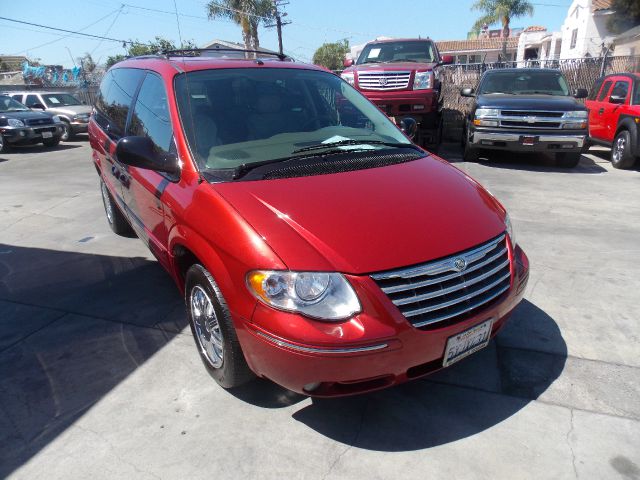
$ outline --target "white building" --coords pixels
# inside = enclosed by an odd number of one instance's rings
[[[549,60],[558,59],[560,56],[562,41],[562,34],[559,32],[551,32],[547,31],[546,27],[538,26],[532,26],[525,29],[519,38],[516,58],[519,64],[537,60]]]
[[[614,36],[608,30],[606,26],[607,19],[613,12],[611,8],[612,0],[573,0],[569,8],[567,16],[561,28],[562,42],[559,58],[566,59],[601,56],[606,48],[612,43]]]

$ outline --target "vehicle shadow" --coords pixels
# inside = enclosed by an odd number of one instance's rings
[[[348,445],[370,450],[396,452],[430,448],[472,436],[494,426],[515,414],[545,391],[563,371],[568,351],[556,322],[543,311],[525,300],[515,312],[510,323],[487,348],[451,367],[426,378],[386,390],[356,397],[332,399],[312,399],[312,403],[294,413],[292,417],[325,436]],[[554,353],[545,353],[535,348],[544,348]]]
[[[61,143],[53,147],[44,147],[40,144],[32,145],[16,146],[12,146],[10,150],[4,154],[6,155],[17,154],[34,154],[68,150],[71,149],[80,148],[81,145]]]
[[[182,331],[187,325],[183,302],[172,280],[157,263],[143,258],[130,258],[22,247],[0,244],[0,445],[0,478],[5,478],[35,455],[78,420],[82,415]]]

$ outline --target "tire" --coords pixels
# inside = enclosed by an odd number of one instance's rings
[[[463,160],[466,162],[478,162],[478,150],[470,146],[468,140],[468,134],[466,130],[463,133],[463,138],[462,142],[463,150]]]
[[[100,178],[100,186],[106,218],[109,225],[113,232],[120,236],[131,237],[135,236],[132,228],[124,215],[116,204],[104,181]]]
[[[0,153],[6,153],[10,150],[10,146],[8,142],[3,138],[1,134],[0,135]]]
[[[70,124],[63,120],[61,122],[62,129],[63,127],[63,132],[59,139],[62,141],[68,141],[73,139],[75,135],[72,130]]]
[[[242,385],[254,378],[253,372],[249,369],[236,334],[228,307],[217,285],[208,271],[201,264],[194,264],[188,269],[185,280],[185,301],[190,325],[194,340],[204,366],[212,378],[221,386],[226,389],[234,388]]]
[[[611,157],[610,157],[612,166],[617,169],[627,169],[633,166],[636,160],[631,151],[631,136],[628,130],[621,130],[616,136],[612,145],[611,152]]]
[[[43,145],[48,148],[51,148],[56,146],[60,143],[61,139],[60,137],[55,137],[49,139],[43,140]]]
[[[570,152],[564,152],[562,153],[557,153],[555,157],[556,165],[562,168],[574,168],[579,164],[581,156],[580,152],[573,153],[575,152],[568,153]]]

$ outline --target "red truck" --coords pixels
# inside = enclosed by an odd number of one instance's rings
[[[442,128],[442,120],[441,116],[442,104],[440,93],[441,85],[435,68],[440,65],[453,63],[453,59],[450,55],[440,56],[435,43],[428,39],[399,39],[375,41],[367,44],[356,61],[348,59],[344,61],[345,70],[341,73],[342,78],[359,90],[371,101],[390,117],[402,118],[411,117],[415,119],[418,125],[415,142],[432,150],[437,148],[441,138]]]
[[[632,167],[640,156],[640,75],[628,73],[618,73],[603,77],[596,81],[589,96],[586,101],[586,106],[589,112],[589,143],[611,147],[611,162],[614,168],[619,168],[623,169]]]

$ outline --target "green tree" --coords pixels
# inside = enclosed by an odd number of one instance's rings
[[[272,0],[211,0],[206,6],[206,8],[209,19],[218,18],[226,18],[231,20],[242,28],[242,35],[245,49],[250,50],[257,50],[259,47],[258,28],[261,22],[275,18],[274,11],[274,4]]]
[[[636,0],[613,0],[611,6],[612,13],[607,20],[607,26],[608,30],[615,34],[619,34],[636,26],[640,25],[640,1]]]
[[[157,35],[154,40],[147,43],[143,43],[137,40],[130,40],[127,44],[127,51],[126,55],[120,54],[108,57],[105,63],[105,67],[108,69],[114,64],[129,57],[136,56],[159,54],[166,50],[189,49],[198,48],[191,40],[183,41],[179,48],[171,41]]]
[[[344,39],[333,43],[325,43],[318,48],[315,52],[312,59],[313,63],[322,66],[331,70],[339,70],[343,68],[343,61],[346,54],[350,51],[348,39]]]
[[[509,27],[512,19],[528,15],[533,15],[534,9],[532,4],[526,0],[476,0],[472,7],[473,10],[481,11],[483,14],[475,23],[473,27],[473,31],[479,31],[485,23],[490,25],[500,22],[503,28],[502,36],[503,38],[502,55],[506,58],[507,50],[507,38],[509,35]]]

